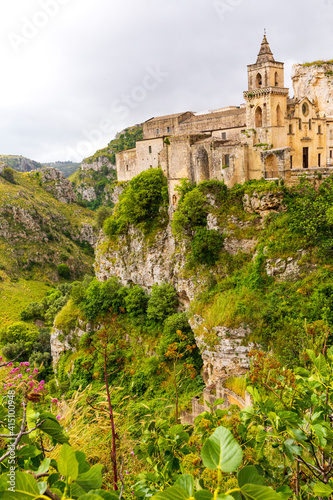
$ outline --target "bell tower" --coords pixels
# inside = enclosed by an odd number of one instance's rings
[[[275,61],[265,33],[261,45],[257,60],[255,64],[248,65],[248,90],[244,92],[244,97],[246,101],[247,119],[247,128],[256,130],[256,139],[257,143],[266,143],[272,148],[279,148],[285,145],[286,138],[285,125],[285,119],[287,115],[287,99],[289,91],[284,86],[284,63]]]

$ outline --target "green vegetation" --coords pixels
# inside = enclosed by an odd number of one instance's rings
[[[20,172],[28,172],[28,171],[40,169],[42,166],[41,164],[37,162],[21,156],[9,155],[0,155],[0,162],[5,163],[9,167],[14,170]]]
[[[109,207],[113,206],[110,198],[116,178],[116,170],[105,165],[99,171],[91,170],[78,170],[68,178],[72,183],[80,204],[81,205],[90,209],[95,210],[104,205]],[[93,191],[93,197],[92,201],[83,200],[83,195],[85,191],[89,190],[89,189]]]
[[[41,187],[39,176],[10,171],[14,178],[15,184],[0,176],[0,268],[1,288],[3,282],[12,279],[32,280],[42,282],[49,282],[57,279],[57,265],[66,264],[71,272],[71,276],[79,278],[84,274],[91,272],[93,250],[90,244],[84,240],[81,232],[84,228],[84,224],[94,224],[94,213],[76,205],[61,203]]]
[[[83,160],[87,163],[90,164],[96,161],[98,158],[105,157],[109,159],[114,166],[115,164],[115,154],[122,151],[136,147],[135,146],[136,142],[143,139],[143,131],[142,126],[133,126],[135,127],[126,128],[124,132],[119,134],[115,139],[111,140],[107,147],[103,149],[99,150],[92,156]]]
[[[311,62],[307,62],[302,64],[303,68],[304,67],[318,66],[319,67],[328,64],[333,64],[333,60],[326,60],[328,61],[322,60],[316,60],[318,61]]]
[[[130,223],[140,229],[145,233],[151,232],[156,226],[161,225],[167,221],[167,206],[168,198],[167,181],[161,169],[151,169],[143,172],[131,180],[119,198],[119,202],[115,208],[112,216],[105,221],[104,226],[104,232],[110,237],[122,233],[127,229]]]

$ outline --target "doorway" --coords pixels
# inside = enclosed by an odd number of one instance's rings
[[[309,160],[309,148],[307,147],[303,147],[303,168],[308,168]]]

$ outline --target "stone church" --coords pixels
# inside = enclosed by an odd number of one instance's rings
[[[118,181],[128,181],[146,169],[161,167],[168,179],[170,198],[173,204],[177,204],[177,193],[175,187],[183,177],[195,182],[213,179],[224,181],[228,187],[253,179],[284,179],[287,184],[295,183],[300,175],[314,176],[321,172],[323,177],[333,174],[333,61],[293,65],[292,77],[295,97],[289,98],[289,89],[284,87],[284,63],[275,61],[265,34],[255,63],[248,66],[248,88],[244,93],[245,103],[204,113],[185,112],[150,119],[143,124],[143,140],[137,142],[135,148],[118,153],[116,157]]]

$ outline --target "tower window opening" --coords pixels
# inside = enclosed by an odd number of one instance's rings
[[[310,118],[309,120],[309,130],[313,129],[312,128],[312,122]]]
[[[282,114],[280,105],[278,103],[277,109],[276,107],[277,122],[277,126],[282,126]]]
[[[262,77],[260,73],[258,73],[256,78],[256,82],[257,88],[263,87],[262,86]]]
[[[278,74],[279,73],[275,72],[275,86],[278,86],[279,82],[279,79]]]
[[[262,110],[260,106],[258,106],[255,113],[255,126],[258,127],[262,127]]]
[[[318,167],[322,166],[321,165],[321,153],[318,153]]]
[[[289,124],[289,133],[290,135],[293,134],[293,128],[292,124]]]
[[[318,125],[318,134],[321,134],[321,125]]]
[[[226,132],[222,132],[222,140],[226,140]]]
[[[153,153],[152,152],[152,146],[149,146],[149,154]]]

